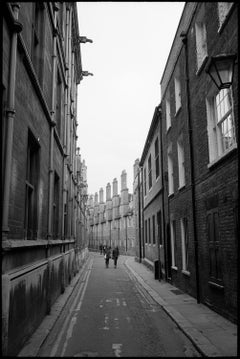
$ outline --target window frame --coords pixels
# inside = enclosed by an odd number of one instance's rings
[[[38,200],[39,192],[40,162],[40,147],[39,143],[33,134],[29,129],[28,132],[27,152],[26,165],[25,190],[24,222],[24,240],[36,240],[38,236],[38,210],[39,198]]]
[[[151,153],[148,158],[148,189],[150,190],[152,187],[152,162]]]
[[[171,247],[172,263],[171,268],[177,270],[178,268],[176,264],[177,253],[176,236],[176,220],[170,220],[170,231]]]
[[[152,244],[155,245],[156,243],[156,238],[155,227],[156,229],[155,224],[155,215],[153,215],[152,218],[152,235],[153,233],[152,239],[153,237]]]
[[[172,144],[171,142],[168,146],[168,154],[167,152],[168,158],[168,194],[169,196],[173,194],[174,192],[174,180],[173,163],[173,157],[172,148]]]
[[[178,162],[179,188],[179,189],[185,186],[186,182],[185,162],[184,145],[183,138],[183,134],[180,134],[177,141]]]
[[[159,159],[160,161],[159,146],[159,141],[158,137],[157,137],[154,143],[155,155],[155,169],[156,173],[155,174],[155,178],[158,179],[160,175],[160,166]],[[157,152],[156,150],[157,148]]]
[[[166,131],[168,131],[171,127],[171,111],[170,96],[169,91],[168,89],[166,96],[165,102],[166,116]]]
[[[211,90],[206,98],[207,127],[208,139],[208,154],[209,160],[208,167],[210,167],[217,162],[226,155],[237,147],[236,132],[236,127],[234,114],[232,89],[224,89],[219,91],[214,88],[214,90]],[[226,90],[230,91],[230,93],[232,106],[230,110],[222,117],[224,118],[218,121],[216,104],[216,98],[220,92]],[[230,114],[231,116],[233,136],[233,142],[231,146],[225,150],[223,149],[221,131],[219,127],[221,124]]]

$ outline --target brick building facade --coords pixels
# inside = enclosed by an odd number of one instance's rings
[[[168,267],[168,276],[173,284],[231,320],[236,322],[237,312],[237,251],[238,181],[237,170],[238,94],[237,62],[235,62],[233,81],[230,87],[219,90],[207,73],[209,65],[217,55],[237,55],[237,3],[207,3],[186,3],[179,24],[161,80],[162,112],[163,171],[168,174],[165,189],[166,224],[169,229],[166,233],[170,239],[171,261]]]
[[[161,139],[161,109],[158,105],[154,111],[153,117],[145,143],[140,161],[135,164],[135,179],[134,183],[135,187],[135,210],[138,214],[138,220],[139,228],[138,232],[141,236],[141,247],[138,249],[141,255],[140,260],[154,270],[154,262],[158,261],[159,265],[156,275],[160,277],[159,279],[166,277],[166,267],[164,239],[164,225],[163,191],[163,175],[161,167],[161,156],[162,154],[160,137]],[[141,216],[139,216],[139,208],[141,208]]]
[[[3,202],[2,213],[2,342],[4,355],[16,355],[30,336],[38,326],[46,314],[50,312],[52,304],[70,282],[87,255],[87,244],[84,235],[84,221],[80,221],[80,212],[84,212],[82,201],[84,194],[80,188],[82,161],[76,148],[77,142],[77,86],[82,78],[80,43],[76,3],[55,2],[49,3],[3,3],[3,48],[2,107],[3,126],[2,139],[3,186],[2,191]]]
[[[106,201],[104,201],[104,192],[102,187],[99,191],[99,197],[97,191],[94,196],[92,195],[89,196],[88,205],[88,225],[89,247],[90,249],[99,250],[99,245],[105,245],[113,247],[118,246],[121,254],[131,255],[135,254],[135,225],[133,211],[133,196],[128,192],[127,183],[127,174],[125,170],[123,170],[121,176],[121,194],[118,193],[118,181],[114,177],[111,194],[111,186],[109,182],[106,187]]]

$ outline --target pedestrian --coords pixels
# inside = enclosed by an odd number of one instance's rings
[[[103,245],[101,243],[99,247],[100,249],[100,254],[102,254],[103,249]]]
[[[112,253],[112,257],[114,261],[114,268],[118,267],[117,266],[117,262],[119,255],[119,250],[117,245],[113,250]]]
[[[108,268],[109,264],[109,260],[111,255],[110,249],[106,246],[105,255],[104,254],[106,268]]]

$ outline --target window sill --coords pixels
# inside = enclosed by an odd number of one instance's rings
[[[212,287],[220,290],[224,290],[224,286],[211,281],[208,281],[208,284]]]
[[[185,189],[185,184],[183,185],[179,187],[178,186],[178,191],[183,191],[181,190]]]
[[[237,149],[237,145],[236,143],[222,155],[217,158],[211,162],[207,165],[208,169],[212,169],[210,168],[214,167],[226,158],[233,152]]]
[[[182,108],[182,105],[180,105],[180,106],[177,110],[174,116],[174,117],[178,116],[179,113]]]
[[[178,268],[175,266],[171,266],[171,269],[177,271],[178,271]]]
[[[170,130],[172,126],[171,125],[167,128],[166,133],[167,133],[167,135]]]
[[[168,199],[172,198],[173,196],[174,198],[174,193],[170,193],[172,194],[168,194]]]
[[[190,272],[186,270],[182,270],[182,274],[186,275],[186,276],[190,277]]]
[[[199,76],[204,68],[206,63],[208,59],[208,55],[206,55],[203,60],[199,68],[198,68],[196,72],[196,76]]]

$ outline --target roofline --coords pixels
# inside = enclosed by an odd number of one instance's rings
[[[143,163],[146,157],[146,155],[150,146],[150,144],[154,134],[154,131],[157,125],[159,120],[159,116],[161,116],[161,104],[155,107],[155,108],[152,120],[148,133],[145,143],[141,158],[139,162],[139,166],[142,167],[143,165]]]

